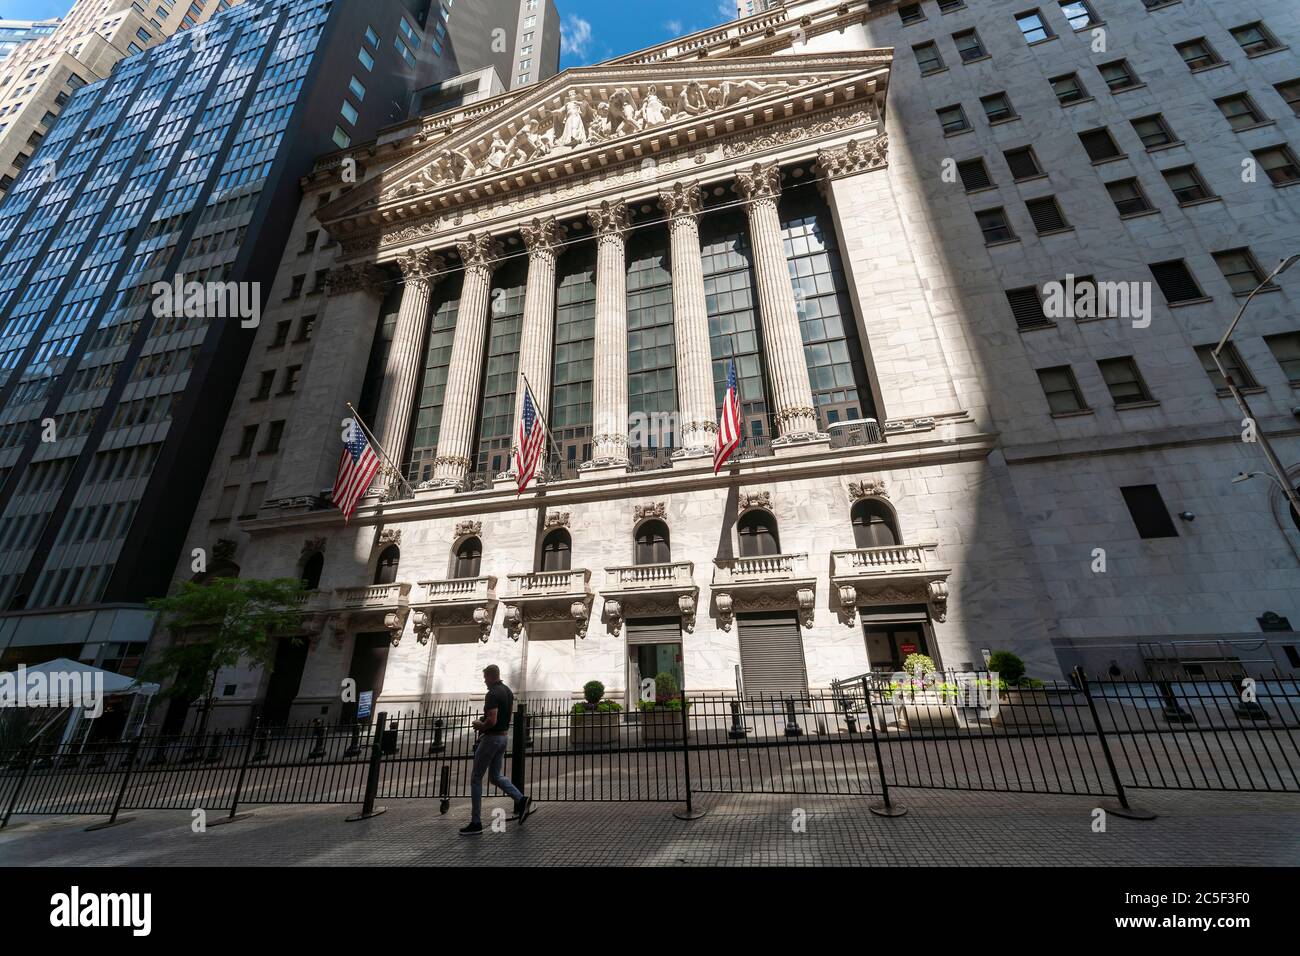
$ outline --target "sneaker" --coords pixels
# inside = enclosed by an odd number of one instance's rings
[[[460,835],[466,836],[477,835],[481,835],[483,832],[483,827],[481,823],[473,823],[473,822],[459,830]]]
[[[515,814],[517,818],[518,825],[523,825],[532,808],[532,801],[530,797],[525,796],[515,803]]]

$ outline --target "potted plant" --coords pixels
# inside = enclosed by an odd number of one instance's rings
[[[654,677],[655,689],[655,699],[638,701],[642,739],[645,744],[683,742],[682,708],[683,704],[676,679],[671,673],[661,672]]]
[[[909,730],[928,727],[941,729],[954,726],[957,721],[954,713],[956,697],[952,689],[939,679],[933,659],[926,655],[914,653],[907,656],[903,663],[903,672],[890,685],[892,703],[901,706],[903,722]]]
[[[1010,651],[997,651],[990,655],[987,666],[990,672],[996,675],[997,708],[992,710],[994,723],[1011,728],[1020,727],[1055,726],[1056,720],[1050,705],[1049,693],[1042,681],[1027,677],[1025,662]]]
[[[601,682],[593,680],[586,683],[583,688],[584,700],[574,704],[571,711],[569,740],[571,746],[592,747],[618,746],[619,738],[620,716],[622,708],[618,703],[604,698],[605,686]]]

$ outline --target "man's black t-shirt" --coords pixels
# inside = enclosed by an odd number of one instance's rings
[[[485,713],[495,708],[497,712],[495,724],[485,729],[485,733],[495,733],[509,730],[511,722],[513,705],[513,695],[510,689],[502,682],[498,682],[488,689],[484,702],[484,709]]]

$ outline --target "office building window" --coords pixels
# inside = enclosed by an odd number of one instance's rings
[[[1052,414],[1070,414],[1088,410],[1084,397],[1069,365],[1036,370],[1038,376]]]
[[[1152,397],[1143,380],[1134,359],[1130,355],[1099,361],[1097,363],[1115,405],[1119,407],[1145,403],[1152,401]]]

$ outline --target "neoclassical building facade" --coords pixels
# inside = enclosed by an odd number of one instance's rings
[[[912,92],[897,91],[900,50],[872,42],[882,17],[898,23],[897,4],[800,0],[783,8],[388,131],[376,143],[323,158],[304,184],[305,196],[230,424],[191,531],[191,547],[221,554],[219,573],[306,579],[303,642],[284,642],[274,668],[233,671],[224,686],[229,723],[253,708],[275,720],[349,717],[338,688],[350,676],[391,712],[475,693],[483,665],[496,662],[518,694],[565,698],[597,678],[618,698],[665,670],[693,689],[793,695],[924,652],[948,668],[980,667],[990,651],[1013,649],[1042,677],[1124,656],[1108,644],[1090,660],[1062,652],[1072,639],[1105,636],[1084,626],[1062,637],[1061,591],[1044,582],[1036,500],[1008,463],[1006,427],[1027,447],[1039,438],[1011,425],[1043,403],[1030,354],[1012,354],[996,329],[1007,306],[975,224],[950,225],[946,205],[928,195],[946,157],[898,119],[916,112]],[[348,524],[329,502],[343,424],[356,409],[392,461]],[[553,436],[543,479],[519,495],[510,461],[526,381]],[[716,476],[712,458],[728,368],[737,366],[744,441]],[[1084,537],[1077,558],[1085,580],[1092,548]],[[177,578],[193,574],[187,553]]]

